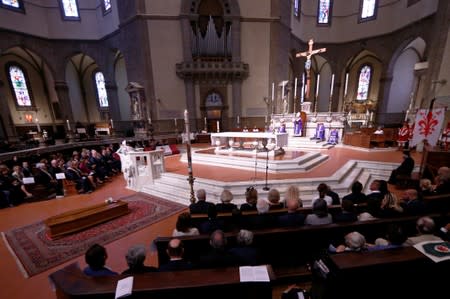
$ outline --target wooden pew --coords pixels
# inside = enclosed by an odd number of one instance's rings
[[[263,299],[272,299],[272,290],[270,282],[256,282],[240,283],[239,270],[238,266],[230,268],[210,269],[203,269],[186,271],[151,273],[140,274],[134,275],[133,292],[131,298],[173,299],[186,298],[207,299],[211,298],[228,299],[239,294],[238,298]],[[57,299],[86,298],[93,299],[114,298],[117,281],[127,276],[122,275],[113,277],[98,277],[96,278],[85,276],[76,263],[74,263],[49,275],[50,282],[54,285]],[[269,264],[268,269],[271,280],[275,278]]]
[[[325,282],[319,282],[320,286],[314,286],[322,289],[325,295],[321,298],[432,298],[447,297],[448,290],[447,285],[448,271],[450,261],[435,263],[413,247],[405,247],[395,249],[366,252],[351,252],[331,255],[323,260],[331,271]]]
[[[403,217],[379,219],[375,220],[360,222],[332,224],[317,226],[304,226],[292,228],[274,228],[270,229],[254,230],[254,245],[261,250],[263,262],[272,265],[276,271],[277,267],[289,265],[303,265],[311,260],[317,253],[326,248],[332,243],[337,244],[343,243],[343,238],[345,234],[353,231],[357,231],[365,235],[368,241],[372,241],[378,237],[382,237],[387,230],[389,225],[395,223],[403,226],[407,234],[411,235],[416,233],[415,224],[417,220],[420,216],[403,216]],[[210,249],[208,235],[200,235],[198,236],[192,236],[180,237],[184,244],[185,253],[185,257],[195,263],[201,255],[205,255]],[[153,242],[158,254],[158,259],[160,266],[169,260],[166,252],[167,244],[173,237],[158,237]],[[230,248],[236,245],[236,232],[225,233]],[[438,223],[442,223],[448,220],[450,215],[430,214]]]

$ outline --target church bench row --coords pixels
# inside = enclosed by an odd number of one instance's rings
[[[239,298],[260,299],[272,299],[272,289],[271,282],[254,282],[240,283],[239,267],[229,267],[231,268],[209,269],[202,269],[186,271],[147,273],[134,275],[133,289],[131,298],[173,299],[186,298],[207,299],[211,298],[226,299],[231,298],[239,294]],[[122,279],[130,275],[124,275],[109,277],[89,277],[84,274],[76,263],[67,266],[49,275],[49,279],[55,290],[57,299],[63,299],[86,298],[93,299],[114,298],[117,283],[118,279]],[[268,270],[271,281],[275,279],[273,272],[268,265]]]
[[[449,260],[438,263],[434,262],[413,247],[404,247],[395,249],[366,252],[350,252],[331,255],[322,259],[331,271],[326,279],[319,282],[319,288],[323,291],[322,299],[333,298],[432,298],[448,297],[448,270],[450,266]]]
[[[383,237],[389,225],[396,224],[403,226],[407,235],[412,235],[416,233],[415,224],[419,216],[400,216],[402,217],[379,219],[368,221],[358,221],[350,223],[335,223],[326,225],[314,226],[306,226],[287,228],[272,228],[268,229],[254,230],[254,246],[261,251],[261,262],[271,264],[276,272],[277,266],[294,265],[303,265],[308,262],[319,252],[325,248],[330,244],[341,244],[345,235],[350,232],[357,231],[363,234],[371,242],[378,237]],[[178,237],[183,240],[185,252],[185,258],[194,262],[198,261],[199,257],[206,254],[210,250],[209,239],[209,235],[200,235],[198,236],[190,236]],[[168,259],[166,252],[167,244],[173,237],[158,237],[152,242],[157,251],[159,265],[167,263]],[[435,220],[437,224],[445,224],[450,218],[449,214],[444,215],[440,214],[430,214]],[[228,247],[232,247],[236,245],[236,238],[237,232],[226,233]]]

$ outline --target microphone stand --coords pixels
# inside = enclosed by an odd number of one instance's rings
[[[265,186],[263,188],[264,191],[268,191],[270,188],[268,186],[268,160],[269,150],[266,146],[266,164],[265,181]]]

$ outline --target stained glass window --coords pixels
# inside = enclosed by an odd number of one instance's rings
[[[65,19],[74,19],[78,20],[79,18],[79,12],[77,2],[77,0],[61,0],[62,10]]]
[[[357,92],[357,96],[356,100],[360,100],[361,101],[366,100],[368,99],[370,83],[371,81],[372,72],[372,68],[368,65],[364,65],[361,69],[359,75],[358,87]]]
[[[104,14],[109,13],[112,9],[112,7],[111,0],[103,0],[103,12]]]
[[[105,80],[103,74],[100,72],[96,72],[95,75],[95,82],[97,91],[97,95],[100,108],[105,108],[109,107],[109,105],[107,93],[105,84]]]
[[[28,86],[27,81],[25,75],[23,71],[19,66],[15,65],[11,65],[8,69],[10,78],[10,81],[15,94],[16,102],[19,107],[31,107],[32,103]]]
[[[319,3],[318,9],[318,13],[317,20],[318,24],[329,24],[330,22],[331,12],[330,14],[332,0],[319,0],[318,5]]]
[[[300,17],[300,0],[294,0],[294,16],[298,18]]]
[[[22,11],[23,13],[24,9],[23,2],[22,0],[1,0],[0,5],[1,6],[5,8],[9,8],[15,10]]]
[[[360,19],[363,20],[368,20],[373,19],[377,16],[375,16],[377,3],[377,0],[361,0],[362,2],[361,8],[360,11]]]

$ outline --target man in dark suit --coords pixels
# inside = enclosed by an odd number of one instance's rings
[[[169,271],[188,270],[193,269],[193,265],[187,261],[183,257],[184,251],[184,247],[182,241],[176,238],[171,240],[168,244],[167,250],[166,251],[170,259],[168,263],[159,266],[159,271]]]
[[[211,234],[210,241],[211,251],[206,255],[200,257],[200,266],[204,268],[213,268],[226,267],[233,266],[238,264],[238,259],[226,250],[227,240],[223,231],[221,230],[216,230]]]
[[[388,181],[391,184],[396,184],[397,182],[397,178],[399,175],[406,176],[410,176],[414,168],[414,161],[410,156],[410,152],[408,151],[404,151],[403,154],[403,159],[404,159],[400,166],[393,170]]]
[[[304,223],[306,217],[305,215],[298,212],[298,208],[300,207],[299,201],[297,199],[291,198],[286,200],[286,204],[287,208],[288,209],[287,214],[279,216],[278,218],[278,222],[279,226],[284,227],[291,227],[302,226]]]
[[[418,194],[417,190],[413,189],[407,189],[402,195],[401,200],[403,201],[399,204],[403,209],[404,213],[411,215],[420,215],[425,213],[425,205],[423,201],[418,198]]]
[[[199,200],[195,203],[192,203],[189,207],[190,213],[193,214],[207,214],[208,212],[208,207],[214,205],[213,203],[209,202],[206,201],[206,192],[204,189],[200,189],[196,191],[197,200]]]

